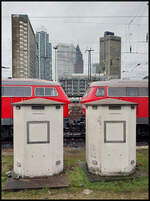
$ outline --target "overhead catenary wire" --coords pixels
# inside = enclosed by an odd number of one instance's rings
[[[128,24],[128,37],[130,49],[130,54],[132,51],[132,47],[130,37],[132,34],[131,32],[130,34],[130,27],[133,22],[135,19],[135,18],[139,18],[140,17],[140,18],[144,16],[141,15],[143,14],[145,7],[144,8],[141,13],[143,13],[140,15],[139,14],[141,10],[141,5],[140,5],[136,15],[132,17],[132,18]]]
[[[68,21],[70,22],[64,21],[59,21],[59,23],[61,23],[68,24],[66,23],[70,24],[68,23],[73,24],[94,24],[109,25],[116,25],[120,26],[121,25],[128,26],[128,23],[116,23],[110,22],[110,23],[108,22],[104,22],[106,23],[102,22],[95,21],[89,22],[90,21],[86,22],[83,22],[79,21],[81,22],[77,21],[76,22],[74,21]],[[44,21],[50,18],[42,18],[38,19],[37,17],[37,19],[30,17],[32,20],[33,21],[37,21],[35,20],[39,21],[43,21],[44,19]],[[139,23],[136,24],[132,23],[131,26],[145,26],[149,25],[147,23],[145,24],[141,23],[143,24]],[[4,16],[4,20],[11,20],[9,17],[5,18]],[[54,21],[57,20],[58,23],[58,19],[52,19],[54,18],[50,19]],[[63,20],[62,18],[59,20]]]

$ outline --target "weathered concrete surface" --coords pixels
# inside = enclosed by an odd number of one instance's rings
[[[88,167],[89,171],[92,173],[98,174],[102,176],[115,176],[123,174],[130,174],[135,169],[136,165],[136,108],[132,109],[128,101],[128,103],[121,100],[113,99],[102,99],[104,100],[95,101],[84,104],[89,108],[86,108],[86,160]],[[119,108],[112,108],[113,106],[112,102],[119,106]]]
[[[12,155],[13,157],[13,148],[9,149],[2,149],[2,154],[3,156]],[[145,146],[136,146],[136,150],[144,149],[148,149],[150,147],[147,145]],[[76,144],[80,146],[76,146],[78,147],[74,149],[80,148],[79,149],[84,147],[85,146],[84,142],[81,144]],[[75,148],[73,147],[72,147],[69,143],[68,145],[69,147],[73,149]]]
[[[28,176],[29,177],[46,176],[50,176],[55,175],[63,171],[64,162],[63,161],[63,108],[61,105],[64,103],[59,103],[55,101],[51,101],[46,99],[37,98],[37,99],[28,100],[21,102],[17,102],[13,108],[14,116],[14,147],[13,151],[14,151],[14,161],[13,167],[15,173],[22,177]],[[32,110],[32,107],[37,105],[40,106],[44,106],[44,109],[37,110],[37,109]],[[55,106],[59,104],[60,108],[57,109]],[[20,109],[17,109],[19,105]]]
[[[131,174],[133,175],[125,176],[102,176],[93,174],[88,171],[88,168],[86,162],[79,162],[80,167],[81,167],[87,176],[90,182],[94,182],[101,181],[108,182],[122,180],[131,180],[138,177],[144,176],[148,176],[148,174],[139,170],[140,169],[136,168],[135,173]]]
[[[34,178],[30,179],[32,178],[19,179],[9,178],[8,179],[6,182],[3,190],[7,191],[9,190],[13,190],[30,189],[38,189],[46,187],[53,188],[61,188],[68,187],[68,183],[66,175],[61,175],[59,176],[55,176]]]

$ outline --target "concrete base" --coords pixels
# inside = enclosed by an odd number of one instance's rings
[[[136,165],[130,172],[101,172],[100,168],[96,168],[90,167],[92,168],[86,167],[88,168],[88,172],[92,174],[98,175],[103,177],[108,176],[118,176],[116,177],[121,176],[121,177],[124,176],[129,176],[135,173],[136,169]]]
[[[128,176],[102,176],[90,173],[88,170],[88,168],[86,162],[79,162],[80,167],[81,167],[87,176],[90,182],[104,181],[105,182],[123,180],[131,180],[135,178],[137,178],[143,176],[148,176],[148,174],[139,170],[138,171],[138,167],[133,174]]]
[[[51,188],[61,188],[68,187],[68,183],[66,175],[61,175],[57,176],[42,177],[36,178],[19,178],[21,179],[8,178],[8,179],[5,184],[5,186],[3,190],[8,191],[13,190],[30,189],[38,189],[46,187]]]

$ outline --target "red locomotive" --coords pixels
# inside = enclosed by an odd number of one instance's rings
[[[92,82],[86,92],[84,96],[82,97],[81,102],[82,104],[89,102],[98,100],[106,98],[111,98],[123,100],[131,102],[135,102],[138,103],[136,110],[137,124],[137,128],[140,129],[140,133],[142,132],[141,129],[145,128],[145,126],[147,130],[148,124],[148,119],[149,115],[148,111],[149,111],[148,107],[149,103],[148,92],[148,80],[111,80],[107,81],[102,81]],[[83,104],[83,110],[84,116],[85,114],[85,107]]]
[[[65,103],[64,107],[64,111],[63,113],[64,119],[68,119],[68,104],[70,103],[69,99],[63,90],[60,84],[57,82],[43,80],[33,79],[23,79],[19,78],[13,79],[14,78],[10,79],[6,79],[2,80],[2,98],[1,102],[2,104],[1,121],[2,129],[5,134],[5,137],[12,135],[12,128],[11,130],[13,123],[13,110],[12,103],[24,100],[35,98],[37,97],[42,98],[54,100],[56,101]],[[0,136],[3,137],[4,137],[4,136]]]

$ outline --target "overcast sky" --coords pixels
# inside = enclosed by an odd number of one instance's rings
[[[103,36],[105,31],[109,31],[114,32],[115,35],[121,37],[121,55],[122,71],[131,71],[134,75],[134,66],[138,63],[142,63],[143,65],[142,71],[145,76],[148,72],[148,65],[144,65],[148,62],[148,43],[146,43],[146,34],[148,31],[148,16],[148,8],[147,1],[119,2],[107,2],[109,1],[99,2],[74,2],[70,1],[58,2],[46,2],[42,1],[32,2],[26,1],[22,2],[16,1],[11,1],[9,2],[2,2],[2,66],[6,66],[10,67],[10,70],[3,69],[2,72],[3,77],[11,76],[12,61],[11,20],[11,14],[27,14],[30,20],[32,26],[35,33],[40,28],[44,26],[49,35],[49,40],[54,47],[58,42],[71,43],[76,46],[78,44],[83,54],[84,64],[84,73],[87,73],[87,63],[88,59],[86,49],[91,48],[95,51],[92,52],[92,63],[99,63],[99,38]],[[135,53],[129,54],[130,44],[132,47],[132,51]],[[54,67],[54,58],[53,60],[53,69]],[[138,73],[138,68],[135,69]],[[54,50],[53,52],[53,59],[54,57]]]

